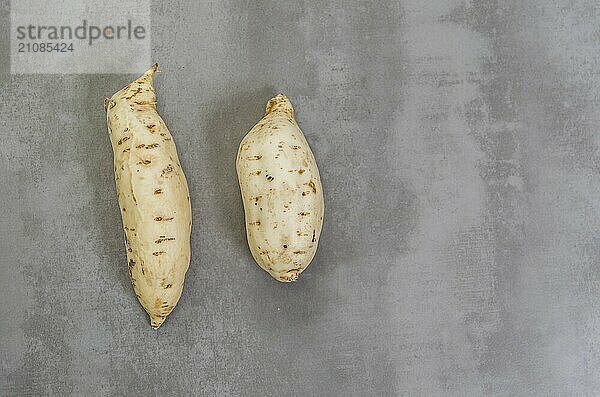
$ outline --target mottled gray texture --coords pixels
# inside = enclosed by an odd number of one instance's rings
[[[154,2],[152,18],[153,56],[163,71],[156,79],[160,111],[174,135],[189,179],[194,216],[193,257],[182,300],[160,330],[153,332],[129,284],[102,101],[133,78],[125,75],[7,76],[7,0],[0,0],[2,35],[0,65],[1,170],[0,391],[2,395],[403,395],[600,395],[600,263],[599,50],[599,7],[590,1],[547,1],[383,0],[346,6],[342,1],[188,1]],[[245,243],[243,213],[234,166],[237,144],[258,119],[269,96],[281,91],[289,95],[320,166],[326,197],[326,217],[320,247],[312,266],[292,286],[277,283],[255,265]]]

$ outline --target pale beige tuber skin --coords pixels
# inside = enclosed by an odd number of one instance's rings
[[[282,282],[292,282],[308,267],[316,252],[323,221],[324,207],[323,192],[318,169],[312,152],[302,132],[295,121],[293,108],[287,97],[280,94],[268,101],[264,116],[243,139],[238,150],[236,166],[245,213],[247,239],[252,254],[257,263],[275,279]]]
[[[139,78],[105,100],[108,129],[114,153],[114,168],[117,194],[122,217],[129,270],[132,285],[138,299],[148,314],[153,329],[160,327],[177,303],[182,293],[185,275],[189,266],[190,254],[191,210],[187,182],[181,167],[174,142],[164,122],[156,110],[156,97],[153,85],[153,76],[157,69],[157,63]]]

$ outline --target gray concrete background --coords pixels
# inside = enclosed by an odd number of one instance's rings
[[[458,0],[345,2],[337,1],[185,1],[155,2],[152,11],[153,56],[163,71],[156,79],[160,111],[176,139],[190,184],[194,216],[193,257],[182,300],[162,328],[153,332],[129,285],[102,101],[134,77],[121,75],[8,76],[6,57],[1,57],[0,238],[0,395],[294,395],[301,396],[424,395],[600,395],[600,244],[599,71],[600,7],[591,1],[480,1]],[[294,285],[278,284],[254,264],[245,242],[243,214],[233,165],[239,140],[259,118],[269,96],[281,91],[289,95],[320,166],[326,197],[326,220],[318,253],[312,265]],[[3,30],[0,48],[6,55],[8,36],[8,2],[0,0]]]

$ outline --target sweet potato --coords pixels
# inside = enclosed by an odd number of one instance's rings
[[[252,254],[257,263],[275,279],[282,282],[290,282],[296,280],[301,272],[307,268],[316,252],[323,222],[324,206],[323,191],[319,173],[315,159],[307,141],[295,121],[293,108],[288,98],[283,95],[279,95],[268,101],[264,117],[257,123],[243,139],[238,150],[236,165],[245,214],[247,239]]]
[[[174,141],[166,125],[156,110],[156,97],[153,85],[153,76],[157,68],[156,63],[139,78],[105,100],[108,129],[114,155],[114,172],[119,205],[122,217],[129,272],[136,296],[150,317],[151,326],[156,329],[163,323],[177,303],[182,293],[185,275],[188,270],[190,259],[191,210],[187,182],[179,161]]]

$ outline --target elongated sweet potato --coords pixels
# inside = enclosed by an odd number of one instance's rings
[[[108,129],[114,153],[114,169],[118,199],[122,217],[129,272],[136,296],[150,317],[151,326],[156,329],[161,325],[176,305],[182,293],[185,275],[189,266],[190,254],[191,210],[187,182],[181,167],[173,139],[163,120],[156,111],[156,97],[153,85],[153,76],[157,68],[156,63],[139,78],[105,100]]]

